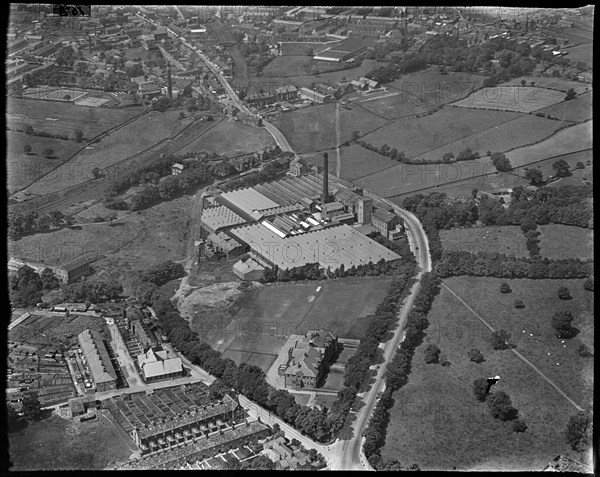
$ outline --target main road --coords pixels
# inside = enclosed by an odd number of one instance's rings
[[[372,470],[362,453],[362,434],[367,426],[377,400],[377,396],[384,388],[385,383],[384,376],[387,365],[392,359],[404,336],[403,327],[420,287],[420,280],[423,274],[432,270],[429,247],[427,237],[417,217],[388,200],[377,197],[377,201],[382,201],[393,208],[404,221],[411,249],[415,255],[419,272],[409,294],[398,313],[398,322],[393,338],[385,343],[383,351],[384,363],[377,372],[374,383],[358,396],[366,403],[357,413],[353,425],[353,438],[346,440],[339,440],[328,446],[320,445],[303,435],[276,416],[240,395],[240,403],[249,410],[250,414],[259,417],[270,424],[277,423],[288,436],[296,438],[308,448],[313,448],[323,454],[332,470]],[[240,100],[236,93],[213,63],[196,47],[187,42],[183,36],[175,35],[188,47],[195,51],[224,86],[229,100],[242,111],[251,116],[255,116]],[[283,151],[294,152],[286,138],[275,126],[263,120],[263,124]],[[367,196],[373,194],[365,190]]]

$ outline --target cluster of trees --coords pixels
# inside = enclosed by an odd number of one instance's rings
[[[42,130],[35,130],[31,124],[27,124],[22,129],[18,128],[12,129],[9,127],[7,127],[7,130],[13,130],[19,132],[23,132],[27,135],[43,137],[47,137],[56,139],[67,140],[72,140],[68,135],[53,134]],[[79,137],[77,132],[82,130],[76,130],[74,138],[72,139],[78,142],[82,141],[77,139]],[[81,132],[81,137],[83,137],[83,133]]]
[[[372,262],[357,266],[353,265],[350,269],[346,270],[343,264],[332,273],[330,266],[326,269],[321,269],[319,263],[313,263],[298,267],[294,267],[289,269],[279,269],[276,265],[274,268],[266,270],[261,282],[266,283],[277,281],[318,280],[329,278],[338,278],[350,276],[378,276],[396,272],[401,263],[397,262],[388,262],[382,259],[375,264]]]
[[[10,278],[10,298],[14,306],[19,307],[24,307],[33,306],[41,301],[44,287],[41,277],[29,266],[23,266]]]
[[[159,293],[159,287],[172,280],[183,277],[185,273],[182,264],[176,263],[169,260],[156,265],[143,273],[136,276],[136,280],[132,285],[134,292],[133,294],[137,300],[146,305],[151,305],[153,301],[162,297]]]
[[[483,378],[477,378],[473,384],[473,391],[475,396],[478,401],[487,403],[491,415],[495,418],[504,421],[513,421],[512,428],[514,432],[523,432],[527,429],[527,425],[521,420],[517,419],[518,414],[518,410],[513,407],[511,398],[508,394],[502,391],[492,394],[488,393],[489,384],[487,379]]]
[[[592,413],[588,410],[584,410],[570,417],[570,418],[565,431],[566,440],[571,446],[573,450],[580,452],[585,452],[592,446],[593,426],[593,418]]]
[[[500,172],[506,172],[512,170],[512,166],[509,159],[503,153],[499,152],[494,152],[491,156],[491,160],[494,166]]]
[[[99,303],[121,298],[124,289],[120,283],[113,281],[86,281],[84,282],[79,282],[66,285],[62,287],[63,298],[65,301],[74,302]]]
[[[9,210],[8,219],[8,235],[11,240],[18,240],[27,235],[48,231],[52,228],[59,228],[64,226],[69,227],[73,224],[73,220],[71,216],[65,216],[61,211],[52,211],[46,214],[40,216],[34,211],[23,214]]]
[[[470,360],[476,363],[481,363],[485,360],[484,356],[479,349],[475,348],[469,350],[467,354]]]
[[[439,279],[432,273],[427,273],[422,277],[420,290],[415,299],[414,305],[407,318],[405,329],[405,337],[392,361],[388,364],[386,376],[386,388],[375,409],[368,426],[364,433],[365,441],[363,445],[363,450],[370,464],[379,471],[380,466],[386,462],[381,459],[380,451],[386,435],[389,418],[388,410],[393,406],[392,393],[406,384],[411,368],[411,363],[416,347],[420,345],[423,339],[424,331],[429,325],[427,317],[434,299],[439,291]]]
[[[254,69],[257,75],[261,74],[263,68],[276,57],[270,51],[268,43],[261,41],[259,42],[252,42],[244,43],[239,46],[239,50],[246,61],[247,66]]]
[[[552,318],[552,327],[555,329],[557,337],[562,338],[570,338],[574,335],[574,331],[575,331],[572,327],[572,323],[574,318],[571,312],[567,310],[563,310],[555,313]]]
[[[426,67],[428,63],[426,56],[419,53],[415,53],[402,57],[399,55],[392,55],[389,64],[385,66],[379,67],[367,73],[365,76],[375,81],[382,83],[388,83],[398,78],[403,74],[418,71]]]
[[[463,251],[445,251],[435,265],[435,269],[441,278],[461,275],[484,276],[503,278],[559,279],[586,278],[592,273],[593,264],[575,258],[552,260],[545,258],[541,259],[519,258],[502,254],[496,252],[488,253],[481,251],[474,253]]]

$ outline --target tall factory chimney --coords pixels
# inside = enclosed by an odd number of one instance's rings
[[[326,203],[328,199],[329,195],[328,190],[328,154],[326,151],[323,156],[324,158],[323,169],[324,167],[323,174],[323,180],[322,201],[322,205]]]
[[[170,62],[167,62],[167,88],[168,96],[169,100],[172,100],[172,86],[171,71]]]

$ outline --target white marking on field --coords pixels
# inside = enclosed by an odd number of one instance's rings
[[[314,302],[315,297],[316,296],[312,295],[308,297],[308,301],[310,304],[313,300]]]
[[[56,121],[59,119],[55,118],[45,118],[45,120],[52,121]]]
[[[319,292],[320,291],[322,287],[320,285],[318,288],[317,286],[316,292]]]
[[[374,97],[366,99],[360,101],[361,103],[364,102],[381,99],[391,97],[400,94],[399,92],[394,92],[396,93],[391,93],[389,94],[376,97]]]

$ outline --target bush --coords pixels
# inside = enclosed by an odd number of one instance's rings
[[[514,307],[518,309],[521,309],[525,307],[524,303],[520,300],[516,300],[514,303]]]
[[[425,354],[425,363],[429,364],[436,363],[438,362],[441,351],[439,347],[435,344],[431,343],[426,347],[424,352]]]
[[[514,432],[525,432],[525,431],[527,428],[527,426],[524,421],[518,419],[513,422],[512,428]]]
[[[511,334],[501,329],[492,333],[491,338],[491,343],[494,350],[502,350],[508,348],[506,343],[510,338]]]
[[[508,394],[502,391],[493,394],[487,398],[487,404],[493,417],[504,421],[516,419],[518,412],[512,405],[512,402]]]
[[[468,352],[467,354],[470,360],[474,362],[479,363],[483,362],[485,359],[483,355],[479,349],[475,348],[474,348],[469,351]]]
[[[594,292],[594,281],[593,277],[589,277],[584,281],[583,288],[586,290]]]
[[[504,282],[500,285],[500,291],[501,293],[506,294],[511,293],[512,291],[508,283]]]
[[[488,384],[487,379],[483,378],[479,378],[473,382],[473,391],[475,396],[477,400],[482,402],[486,400],[487,394]]]
[[[568,287],[564,286],[561,286],[558,290],[558,297],[562,300],[568,300],[572,298],[569,291]]]
[[[580,452],[584,452],[589,449],[592,443],[592,416],[590,411],[582,411],[570,417],[565,433],[567,441],[571,446],[573,450]]]
[[[561,311],[555,313],[552,318],[552,327],[556,330],[558,338],[568,338],[572,336],[573,330],[571,324],[574,319],[573,314],[569,311]]]

